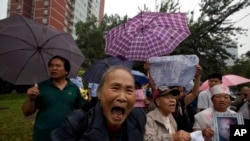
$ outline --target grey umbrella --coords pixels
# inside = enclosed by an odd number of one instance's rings
[[[48,62],[53,56],[58,55],[64,57],[70,61],[71,65],[71,70],[68,77],[75,77],[80,67],[84,60],[84,56],[78,47],[70,34],[66,33],[36,22],[30,19],[24,17],[20,15],[16,15],[5,19],[0,20],[0,41],[1,45],[0,50],[0,77],[14,84],[19,85],[29,85],[34,84],[41,81],[49,78],[48,66]]]
[[[133,65],[133,61],[130,61],[122,59],[118,57],[110,57],[106,58],[103,59],[99,60],[98,60],[95,62],[87,69],[83,75],[83,80],[89,83],[99,83],[104,72],[110,67],[116,65],[121,65],[127,67],[128,69],[132,69]]]

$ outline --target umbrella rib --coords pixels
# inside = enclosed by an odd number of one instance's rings
[[[160,16],[158,15],[154,17],[153,17],[148,24],[151,24],[154,20],[156,18]]]
[[[36,37],[34,33],[29,24],[25,21],[21,15],[19,15],[20,17],[24,22],[30,30],[35,40],[37,46],[38,46],[38,42]]]
[[[30,59],[31,58],[38,52],[36,52],[32,54],[27,60],[27,62],[26,60],[23,66],[22,66],[17,76],[20,76],[20,75],[23,71],[23,70],[25,67],[27,63]],[[15,81],[15,83],[18,79],[18,77],[17,77]]]
[[[3,78],[12,83],[18,85],[31,85],[37,82],[42,81],[45,77],[50,76],[50,71],[47,65],[49,60],[51,56],[58,55],[63,56],[71,62],[72,62],[71,70],[68,77],[75,76],[80,67],[82,62],[85,60],[85,56],[79,48],[71,35],[71,34],[37,23],[30,19],[17,14],[17,15],[7,19],[3,21],[3,30],[1,30],[0,36],[2,43],[6,48],[0,49],[0,58],[6,59],[10,58],[14,56],[19,63],[15,62],[11,58],[9,62],[0,64],[2,65],[4,70],[2,71],[0,76],[3,76]],[[8,75],[11,73],[13,75]],[[18,33],[15,31],[19,31]],[[14,64],[17,63],[18,65]]]
[[[76,55],[81,56],[81,55],[74,52],[69,51],[69,50],[58,48],[46,48],[46,50],[42,50],[48,54],[50,54],[52,56],[54,55],[47,51],[48,50],[50,49],[63,50],[67,52],[71,52],[71,53]]]
[[[17,39],[24,42],[25,43],[31,46],[35,47],[35,46],[25,40],[12,36],[8,35],[0,34],[0,36],[9,37]]]
[[[166,45],[164,41],[163,41],[161,37],[160,37],[155,34],[150,34],[152,35],[159,39],[159,41],[163,44],[161,45],[167,46],[169,45]],[[179,30],[185,32],[187,31]],[[164,55],[166,54],[161,54]]]
[[[47,43],[54,38],[55,38],[59,36],[66,35],[70,35],[67,33],[60,33],[62,34],[58,34],[56,35],[51,37],[47,40],[41,45],[41,48],[47,44],[45,43]],[[48,47],[47,46],[46,50],[51,49],[53,49],[64,50],[68,52],[70,50],[67,50],[62,48]],[[82,56],[74,52],[71,53],[75,54],[77,54],[75,55]],[[49,52],[46,53],[50,54]],[[53,54],[50,55],[54,56],[53,55]],[[46,52],[46,51],[45,50],[45,52]]]
[[[18,50],[13,50],[1,53],[0,54],[1,55],[7,54],[13,52],[15,52],[21,50],[31,50],[32,51],[36,49],[16,49]]]
[[[47,43],[54,38],[55,38],[62,35],[70,35],[67,33],[60,33],[62,34],[58,34],[51,37],[44,42],[41,46],[41,47],[45,46],[46,42]]]
[[[46,61],[44,56],[41,52],[41,56],[43,61],[42,60],[44,67],[45,69],[46,67],[46,70],[48,73],[47,64],[45,64]],[[47,78],[49,78],[49,76],[47,72],[46,75],[47,73]]]
[[[155,18],[159,17],[161,15],[156,15],[158,16],[153,17],[148,24],[148,25],[152,23],[153,22]],[[143,22],[144,22],[142,17],[142,13],[141,16],[141,21],[143,26]]]
[[[143,21],[144,23],[142,16],[143,13],[141,12],[140,16],[142,24],[143,26]]]

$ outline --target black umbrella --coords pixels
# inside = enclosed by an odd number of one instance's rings
[[[36,22],[30,19],[23,17],[20,15],[16,15],[5,19],[0,20],[0,41],[1,45],[0,52],[0,77],[14,84],[23,85],[27,85],[34,84],[41,81],[49,78],[48,66],[48,62],[53,56],[58,55],[64,57],[70,61],[71,65],[71,69],[68,77],[75,77],[80,67],[84,60],[84,56],[78,47],[70,34],[66,33]]]

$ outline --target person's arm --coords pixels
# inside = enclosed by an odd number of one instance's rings
[[[205,108],[197,108],[196,113],[203,111]]]
[[[93,85],[94,84],[90,83],[88,85],[88,102],[92,101],[91,100],[91,94],[92,96],[91,92],[91,89]]]
[[[88,95],[88,102],[90,102],[92,97],[91,96],[91,90],[92,89],[88,88],[88,93],[87,91]]]
[[[37,86],[33,86],[33,87],[28,89],[27,92],[27,98],[25,102],[23,103],[22,107],[22,111],[24,116],[29,116],[36,112],[35,101],[35,100],[39,93],[39,90]]]
[[[197,70],[195,76],[195,80],[194,85],[192,91],[192,92],[185,96],[184,100],[185,106],[185,107],[189,104],[198,96],[199,92],[200,82],[202,69],[201,66],[198,65],[196,66]]]
[[[80,139],[82,134],[84,133],[87,128],[91,128],[89,127],[88,126],[88,118],[86,113],[82,110],[76,110],[72,112],[66,117],[66,118],[64,122],[57,128],[52,131],[51,136],[51,141],[75,141]]]
[[[79,85],[78,83],[79,87],[82,88],[83,88],[83,85],[82,78],[78,76],[79,80],[79,83],[78,81]]]
[[[183,130],[181,130],[177,131],[177,132],[172,134],[173,141],[180,141],[178,140],[183,141],[190,141],[191,139],[190,133],[187,132]]]
[[[243,103],[241,102],[244,102],[244,98],[243,100],[242,96],[240,96],[236,97],[236,98],[232,103],[231,101],[231,105],[237,107],[241,107],[239,106]]]
[[[204,120],[204,115],[200,115],[196,114],[194,118],[195,118],[195,120],[193,126],[193,131],[197,131],[199,130],[201,131],[203,136],[207,138],[211,138],[214,134],[214,130],[211,128],[210,127],[204,128],[205,118]]]
[[[209,105],[209,101],[207,100],[211,100],[207,97],[206,92],[207,91],[201,91],[198,96],[197,105],[197,113],[207,108],[209,108],[208,105]]]
[[[145,71],[146,69],[147,74],[148,82],[149,87],[152,89],[152,93],[154,93],[155,90],[156,92],[157,88],[158,87],[156,87],[153,79],[150,73],[150,63],[148,62],[145,62],[143,65]]]
[[[151,87],[153,94],[157,89],[157,87],[156,87],[153,79],[149,71],[148,73],[148,80],[149,84],[148,82],[149,86],[150,87]]]
[[[31,115],[36,112],[35,104],[34,100],[30,100],[28,97],[24,103],[23,102],[22,109],[23,115],[26,116],[26,117]]]
[[[207,138],[210,138],[214,136],[214,130],[211,128],[197,129],[195,128],[192,130],[196,131],[201,130],[203,136]]]

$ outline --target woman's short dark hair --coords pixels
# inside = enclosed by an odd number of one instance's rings
[[[65,58],[58,55],[57,55],[53,57],[49,60],[48,67],[50,66],[52,60],[55,59],[59,59],[64,63],[64,67],[65,71],[70,72],[71,66],[68,60]],[[68,72],[67,76],[69,74]]]
[[[219,78],[217,79],[222,80],[222,74],[220,73],[213,73],[209,75],[208,78],[208,79],[215,78]]]

